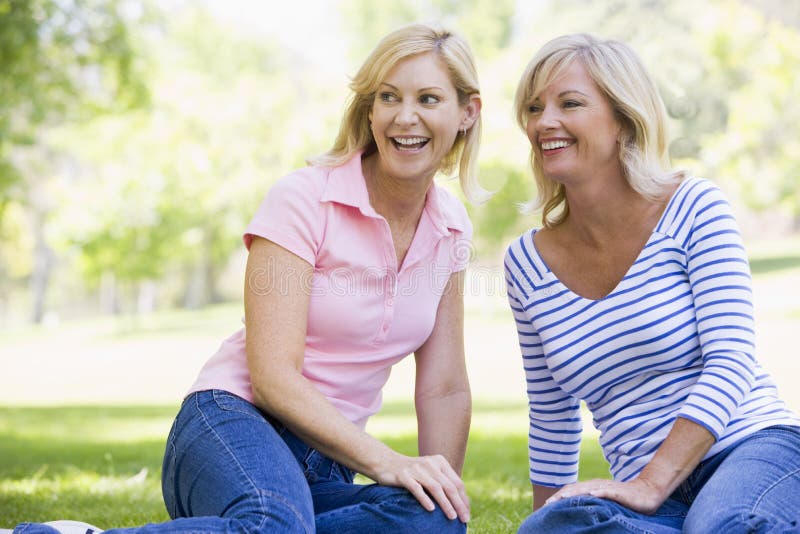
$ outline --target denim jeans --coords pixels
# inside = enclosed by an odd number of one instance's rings
[[[800,428],[776,426],[758,431],[720,453],[702,462],[654,515],[634,512],[615,502],[591,496],[578,496],[564,499],[543,507],[529,516],[520,527],[518,534],[549,533],[608,533],[675,534],[679,533],[704,534],[723,532],[727,534],[750,533],[800,533]]]
[[[219,389],[192,393],[184,402],[168,437],[162,472],[162,488],[165,504],[172,521],[139,527],[107,530],[108,534],[215,533],[229,532],[250,533],[414,533],[427,532],[464,534],[466,526],[458,520],[448,520],[439,508],[431,512],[426,511],[406,489],[376,485],[353,485],[353,472],[308,446],[283,426],[240,397]],[[52,534],[56,532],[49,526],[27,523],[18,525],[15,534]]]

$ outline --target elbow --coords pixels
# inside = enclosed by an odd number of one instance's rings
[[[292,390],[297,390],[291,385],[299,374],[293,367],[283,368],[279,365],[271,365],[267,367],[263,366],[251,367],[250,373],[251,383],[251,388],[254,404],[271,415],[278,416],[282,410],[282,407],[286,405]]]

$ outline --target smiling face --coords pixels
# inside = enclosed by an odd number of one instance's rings
[[[414,180],[429,181],[440,167],[445,156],[451,151],[459,131],[471,127],[478,115],[480,108],[480,98],[473,95],[465,105],[461,104],[444,62],[434,53],[426,53],[399,61],[389,72],[378,88],[369,115],[371,129],[378,151],[378,170],[381,175],[397,180]]]
[[[529,105],[526,131],[536,158],[541,163],[544,173],[549,179],[568,184],[587,179],[598,180],[608,177],[615,179],[624,177],[619,157],[619,140],[622,129],[609,100],[596,84],[580,61],[574,61],[533,97]]]

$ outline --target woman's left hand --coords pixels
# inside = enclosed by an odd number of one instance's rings
[[[626,482],[619,482],[612,480],[596,479],[574,483],[564,486],[555,494],[546,501],[547,504],[566,498],[581,495],[590,495],[601,498],[614,501],[632,510],[646,514],[655,513],[665,500],[661,491],[643,479],[639,478]]]

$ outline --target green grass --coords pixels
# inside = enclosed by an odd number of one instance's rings
[[[0,528],[9,528],[21,521],[46,521],[66,518],[79,519],[105,528],[131,526],[168,520],[161,498],[160,473],[164,443],[177,406],[73,407],[0,408]],[[527,472],[525,424],[525,413],[518,405],[477,404],[469,442],[464,477],[472,503],[471,533],[513,533],[530,510],[530,489]],[[390,403],[372,422],[371,431],[399,451],[414,455],[416,449],[413,408],[408,403]],[[583,445],[581,472],[584,477],[607,477],[607,468],[595,439],[587,438]]]
[[[194,311],[168,310],[141,317],[107,317],[65,321],[56,327],[24,327],[0,331],[0,366],[4,380],[0,399],[0,447],[0,528],[9,528],[18,522],[72,518],[90,522],[105,528],[131,526],[168,520],[160,492],[160,473],[164,442],[178,406],[171,401],[180,397],[197,370],[193,367],[206,359],[222,339],[240,326],[241,304],[227,304]],[[464,475],[472,505],[471,533],[512,533],[531,509],[526,452],[527,413],[523,398],[516,402],[502,400],[515,390],[509,379],[518,377],[518,354],[504,296],[467,299],[467,331],[472,343],[472,387],[494,402],[476,401]],[[800,369],[791,350],[800,309],[788,289],[797,286],[800,276],[800,237],[775,243],[761,242],[750,259],[760,301],[759,330],[769,332],[758,342],[786,401],[800,412],[800,396],[791,381]],[[370,422],[369,431],[397,449],[412,455],[416,451],[415,424],[411,403],[391,402]],[[581,478],[608,477],[607,467],[593,434],[583,441]],[[164,406],[131,405],[129,384],[166,392]],[[69,406],[73,389],[101,392],[88,400],[91,406]],[[115,369],[103,365],[114,357],[113,364],[123,370],[124,383],[104,375]],[[29,402],[53,407],[9,407]],[[187,348],[175,341],[199,340]],[[112,382],[113,396],[100,387]],[[156,380],[160,376],[170,378],[178,385]],[[38,382],[55,374],[60,381]],[[404,376],[394,371],[393,380]],[[188,357],[193,349],[201,354]]]

